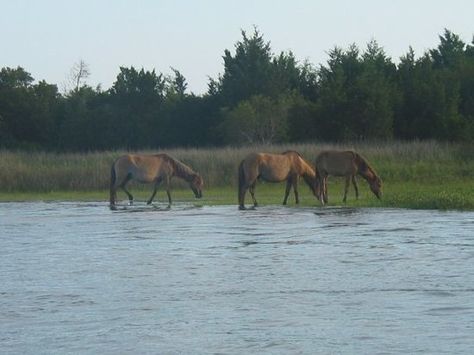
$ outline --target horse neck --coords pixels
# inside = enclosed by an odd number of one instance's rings
[[[357,154],[356,156],[358,168],[358,172],[363,178],[369,182],[376,180],[377,176],[375,172],[364,159]]]
[[[366,180],[370,182],[371,182],[377,179],[375,178],[377,177],[374,171],[369,167],[366,171],[362,172],[360,172],[360,175]]]
[[[317,180],[315,175],[303,174],[302,176],[307,185],[311,188],[314,186]]]
[[[316,174],[315,171],[308,162],[307,162],[301,157],[299,157],[301,170],[302,170],[301,173],[302,176],[307,176],[313,178],[315,178]]]
[[[175,176],[189,182],[193,179],[196,174],[193,170],[186,165],[185,164],[173,159],[170,159],[170,161],[173,166],[174,176]]]
[[[311,166],[310,164],[306,162],[303,158],[299,157],[300,161],[301,173],[301,175],[304,179],[308,185],[314,184],[314,183],[316,179],[316,175],[315,171]]]

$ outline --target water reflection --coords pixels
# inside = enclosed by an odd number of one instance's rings
[[[248,211],[238,211],[236,206],[203,206],[187,204],[148,206],[144,205],[126,206],[117,211],[109,211],[106,203],[0,203],[1,238],[0,303],[0,339],[5,353],[322,353],[470,353],[474,320],[474,237],[468,227],[474,224],[474,213],[343,208],[308,208],[267,206]]]

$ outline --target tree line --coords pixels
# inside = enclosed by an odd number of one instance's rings
[[[170,76],[151,70],[122,67],[110,89],[92,88],[79,76],[89,70],[82,64],[74,79],[75,85],[65,93],[60,93],[56,85],[34,79],[25,69],[4,67],[0,73],[0,147],[12,149],[37,149],[59,151],[76,151],[126,149],[151,149],[182,146],[216,146],[234,144],[360,140],[429,139],[452,141],[474,141],[474,40],[468,45],[459,36],[447,29],[440,37],[439,45],[416,58],[412,48],[395,64],[374,39],[362,50],[354,44],[345,49],[337,47],[329,51],[328,63],[316,67],[308,62],[299,62],[291,51],[275,54],[257,28],[250,35],[244,31],[233,51],[226,49],[223,56],[224,70],[218,77],[209,79],[207,93],[200,95],[189,93],[186,78],[175,68]]]

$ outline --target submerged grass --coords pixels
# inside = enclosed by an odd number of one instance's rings
[[[366,157],[384,181],[384,196],[380,202],[371,193],[363,179],[358,179],[361,192],[360,200],[355,200],[351,185],[347,206],[355,206],[474,210],[474,144],[453,144],[430,141],[426,142],[408,142],[333,144],[305,144],[216,148],[212,149],[168,149],[163,151],[188,164],[201,173],[205,181],[204,198],[193,202],[199,204],[237,204],[237,166],[244,156],[253,151],[281,152],[287,150],[295,150],[301,153],[309,162],[313,162],[320,151],[326,149],[354,149]],[[0,154],[0,201],[51,200],[107,200],[111,163],[125,151],[76,154],[67,154],[19,152],[2,150]],[[256,192],[259,204],[280,204],[283,198],[284,184],[258,183]],[[331,205],[342,205],[343,178],[329,178],[329,196]],[[194,201],[191,192],[182,181],[175,179],[172,194],[174,201]],[[300,187],[301,206],[315,206],[319,205],[302,181]],[[151,186],[131,184],[130,188],[137,199],[145,200],[151,192]],[[165,201],[164,193],[159,191],[158,200]],[[294,197],[290,196],[289,205],[293,205]],[[119,191],[119,198],[125,197]],[[251,203],[248,195],[246,203]]]

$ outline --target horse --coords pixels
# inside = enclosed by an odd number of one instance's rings
[[[161,183],[165,184],[169,205],[171,207],[170,180],[175,176],[188,182],[196,198],[202,198],[203,179],[197,172],[193,171],[190,167],[166,154],[145,155],[127,154],[118,158],[112,165],[111,169],[110,192],[110,209],[115,209],[116,192],[119,187],[126,193],[129,199],[129,203],[133,205],[133,196],[125,187],[128,182],[133,179],[142,183],[154,183],[154,188],[152,194],[146,204],[151,204]]]
[[[251,153],[242,160],[238,168],[238,198],[240,210],[245,210],[245,194],[248,189],[253,199],[254,207],[258,206],[255,196],[255,187],[258,178],[268,182],[277,182],[286,181],[286,187],[283,205],[286,205],[288,197],[291,187],[293,187],[296,204],[300,203],[297,188],[298,179],[301,175],[311,189],[314,195],[318,197],[317,186],[316,173],[309,163],[305,161],[299,153],[294,151],[287,151],[281,154],[259,153]]]
[[[382,196],[382,182],[374,170],[364,158],[354,151],[337,151],[330,150],[322,151],[317,157],[315,163],[316,173],[316,177],[318,181],[318,186],[320,186],[319,195],[320,204],[328,203],[327,190],[327,179],[328,175],[338,176],[342,176],[346,177],[343,201],[345,204],[350,183],[352,180],[357,200],[359,193],[356,179],[356,175],[362,176],[368,183],[371,190],[379,200]]]

